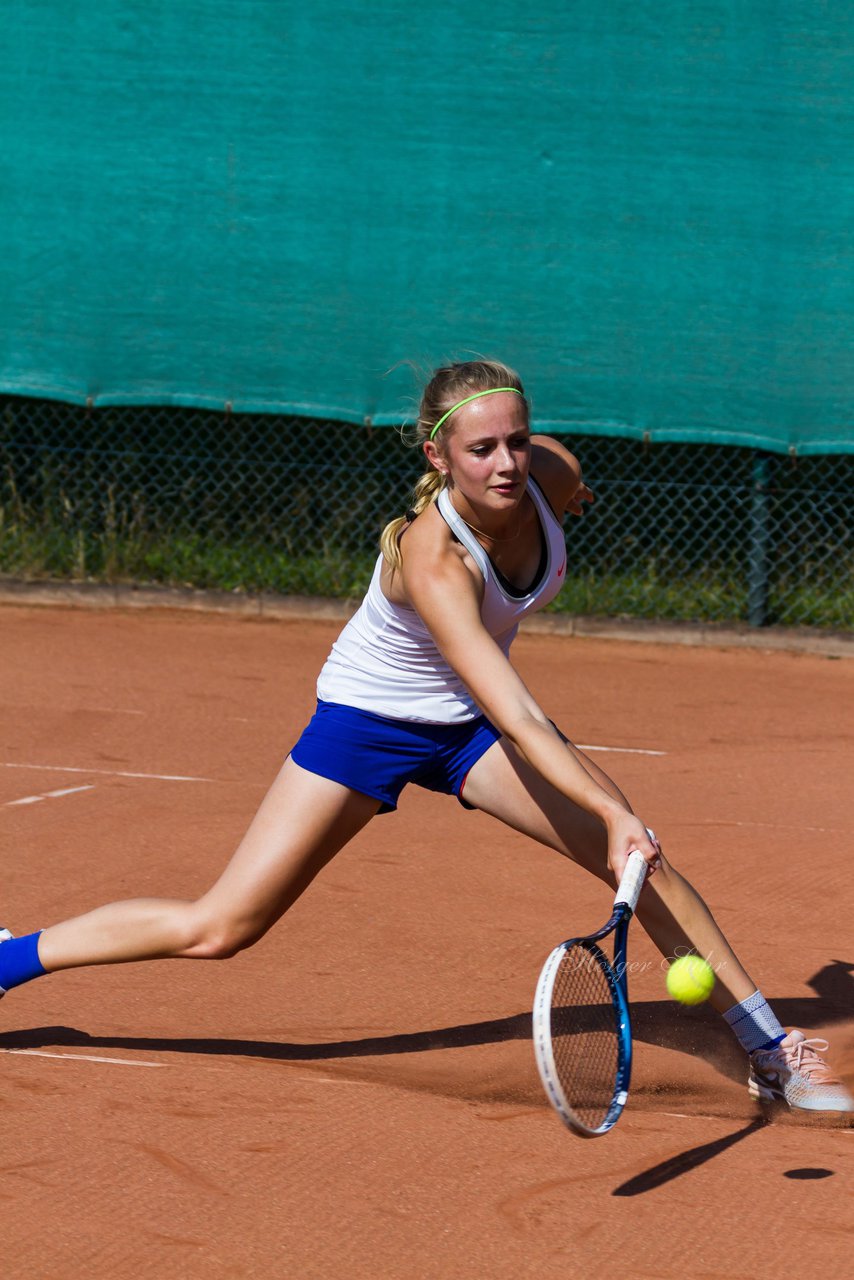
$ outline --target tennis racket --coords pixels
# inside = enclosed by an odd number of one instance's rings
[[[596,933],[562,942],[548,957],[538,980],[533,1011],[533,1034],[537,1065],[547,1097],[565,1124],[580,1137],[596,1137],[609,1131],[619,1118],[628,1097],[632,1054],[632,1041],[626,977],[627,931],[648,867],[638,849],[630,853],[609,921]],[[599,944],[614,934],[614,961],[610,962]]]

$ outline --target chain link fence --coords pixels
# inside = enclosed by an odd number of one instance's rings
[[[383,523],[405,509],[409,489],[421,470],[421,455],[403,445],[396,430],[308,420],[157,407],[86,410],[54,402],[7,397],[0,399],[0,573],[5,577],[170,584],[240,591],[358,597],[367,585]],[[648,444],[619,439],[576,435],[561,438],[578,454],[598,501],[583,519],[568,519],[568,583],[552,609],[573,613],[734,623],[800,625],[850,630],[854,627],[854,547],[851,508],[854,456],[790,459],[732,447]]]

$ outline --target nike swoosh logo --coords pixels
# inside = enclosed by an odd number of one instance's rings
[[[557,572],[557,576],[560,577],[562,576],[565,568],[566,563],[565,560],[560,567]]]

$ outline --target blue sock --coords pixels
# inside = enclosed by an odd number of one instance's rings
[[[40,931],[23,937],[11,938],[0,942],[0,991],[7,991],[46,973],[38,957],[38,946]]]
[[[722,1015],[731,1028],[742,1046],[749,1053],[772,1048],[783,1040],[786,1034],[761,992],[757,991],[744,1001],[734,1006]]]

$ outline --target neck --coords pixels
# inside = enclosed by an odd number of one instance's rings
[[[479,522],[468,518],[451,498],[451,504],[459,517],[471,531],[481,538],[493,543],[509,542],[515,540],[519,535],[522,524],[522,508],[521,503],[510,512],[506,520],[499,525],[494,525],[492,529],[484,529]],[[470,515],[477,516],[472,511]]]

